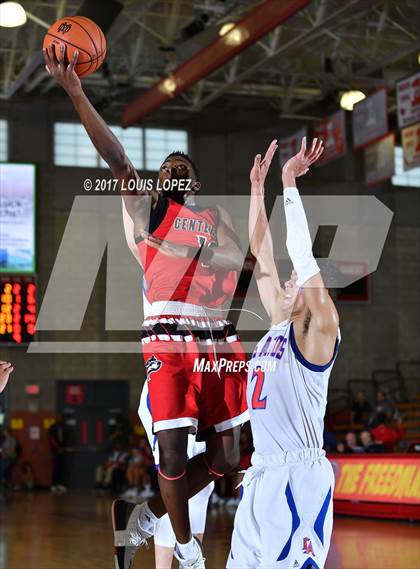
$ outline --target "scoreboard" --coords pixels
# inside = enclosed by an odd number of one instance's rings
[[[36,315],[36,293],[37,291],[36,280],[34,276],[0,276],[0,344],[19,345],[27,344],[34,340]]]

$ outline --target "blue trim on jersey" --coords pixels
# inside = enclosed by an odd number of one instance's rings
[[[295,355],[297,360],[304,366],[310,370],[316,372],[322,372],[329,368],[333,363],[336,357],[338,350],[339,342],[337,337],[336,341],[333,355],[331,359],[328,363],[324,365],[320,365],[314,364],[306,360],[300,351],[296,343],[293,325],[292,321],[290,328],[290,344],[293,351]]]
[[[322,544],[324,545],[324,526],[325,520],[329,505],[331,501],[332,491],[331,486],[330,488],[317,517],[314,524],[314,529]]]
[[[151,394],[147,393],[146,401],[147,409],[148,409],[150,414],[152,414],[151,410],[150,395]]]
[[[308,558],[305,562],[301,567],[300,569],[306,569],[310,568],[311,569],[320,569],[320,568],[317,564],[312,558]]]
[[[290,552],[291,544],[293,536],[297,530],[300,524],[300,519],[297,510],[295,502],[291,490],[290,483],[288,482],[285,492],[287,500],[288,505],[292,515],[292,528],[290,536],[278,558],[277,557],[277,561],[280,561],[286,559]]]

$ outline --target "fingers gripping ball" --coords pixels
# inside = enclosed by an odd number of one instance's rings
[[[56,57],[59,58],[61,45],[65,44],[66,48],[66,64],[72,61],[74,53],[77,50],[79,54],[75,67],[75,71],[80,77],[89,75],[93,73],[102,65],[106,51],[106,42],[104,34],[98,25],[90,19],[80,16],[73,16],[60,19],[51,26],[45,36],[43,46],[46,50],[50,45],[54,46]]]

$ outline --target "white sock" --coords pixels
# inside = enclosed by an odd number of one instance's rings
[[[196,558],[198,553],[198,549],[196,541],[192,537],[191,539],[188,543],[182,544],[178,542],[177,543],[177,548],[179,553],[182,557],[185,560],[194,559]]]

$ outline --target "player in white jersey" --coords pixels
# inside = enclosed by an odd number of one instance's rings
[[[257,261],[257,282],[262,302],[271,320],[271,328],[258,344],[252,356],[249,368],[247,396],[255,448],[250,469],[246,472],[243,482],[243,496],[237,511],[227,567],[231,569],[320,569],[324,567],[329,547],[332,529],[332,499],[334,480],[332,468],[323,451],[323,421],[326,407],[328,380],[337,352],[339,343],[338,314],[325,286],[312,253],[312,245],[305,214],[296,184],[296,178],[306,173],[323,151],[322,143],[315,139],[310,149],[306,150],[306,139],[303,139],[300,152],[286,163],[282,172],[287,230],[287,248],[295,270],[283,288],[280,284],[273,253],[273,246],[264,204],[264,181],[278,142],[272,141],[264,160],[257,154],[251,174],[251,197],[249,223],[251,250]]]
[[[176,541],[175,535],[170,522],[168,514],[159,519],[156,525],[154,536],[155,552],[155,563],[156,569],[170,569],[172,565],[173,553]],[[214,487],[214,482],[212,482],[189,500],[189,510],[190,522],[192,534],[202,542],[205,529],[208,504],[209,499]],[[153,434],[152,416],[150,410],[150,405],[147,384],[146,380],[143,387],[138,411],[140,419],[145,429],[153,454],[156,467],[159,465],[159,450],[157,442],[157,436]],[[197,442],[195,435],[189,435],[187,453],[189,458],[201,453],[205,452],[205,442]]]

